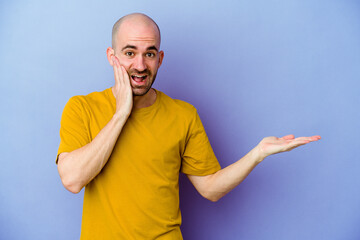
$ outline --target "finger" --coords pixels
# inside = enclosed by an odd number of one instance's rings
[[[319,140],[321,139],[321,136],[317,135],[310,137],[317,140]]]
[[[296,145],[300,145],[298,146],[306,144],[312,142],[310,141],[305,139],[303,140],[298,140],[294,141],[295,146]]]
[[[286,148],[286,151],[289,151],[293,149],[306,144],[310,142],[306,140],[298,140],[296,141],[291,142]]]
[[[130,85],[130,81],[129,76],[124,66],[121,66],[121,67],[123,74],[123,80],[124,84]]]
[[[115,86],[119,86],[120,84],[120,74],[117,62],[115,57],[112,58],[114,63],[113,67],[114,71],[115,85]]]
[[[289,140],[293,139],[296,137],[292,134],[288,135],[281,137],[282,139]]]
[[[115,55],[114,58],[116,65],[118,68],[119,70],[121,67],[121,65],[119,60]]]
[[[120,65],[118,66],[119,76],[119,80],[122,86],[125,84],[124,77],[124,70],[122,66]]]
[[[124,69],[120,63],[119,59],[115,56],[113,56],[114,60],[117,70],[119,83],[123,85],[125,83],[124,78],[124,73],[126,73],[125,67]]]
[[[112,55],[112,58],[114,62],[116,65],[120,65],[120,62],[118,58],[114,55],[113,57]]]
[[[322,137],[318,136],[313,136],[309,137],[299,137],[294,140],[303,140],[312,141],[316,141],[320,139]]]

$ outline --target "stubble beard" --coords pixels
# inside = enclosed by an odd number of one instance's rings
[[[153,73],[155,74],[153,76],[149,71],[148,73],[148,77],[151,83],[147,86],[143,87],[135,87],[131,86],[132,90],[133,96],[143,96],[147,94],[152,87],[152,86],[155,81],[157,74],[157,72]],[[130,78],[131,80],[131,76],[128,72]]]

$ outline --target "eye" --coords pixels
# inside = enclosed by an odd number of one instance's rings
[[[147,55],[146,56],[151,58],[155,57],[155,54],[150,52],[145,54]]]
[[[135,56],[134,55],[134,53],[132,52],[125,52],[125,55],[129,57]]]

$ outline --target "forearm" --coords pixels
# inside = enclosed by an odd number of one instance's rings
[[[108,160],[120,133],[127,120],[128,115],[117,113],[115,113],[111,120],[107,124],[90,143],[80,148],[69,153],[63,153],[59,156],[58,169],[61,179],[65,187],[70,191],[76,194],[95,177],[97,176]]]
[[[214,174],[209,176],[206,182],[206,193],[202,194],[208,199],[212,201],[217,201],[228,193],[242,182],[250,173],[264,158],[259,153],[257,148],[254,148],[242,158],[236,162],[220,170]]]
[[[268,156],[278,153],[288,151],[311,142],[320,140],[322,138],[318,135],[309,137],[300,137],[296,138],[291,134],[280,138],[274,137],[265,137],[258,145],[242,158],[233,164],[213,174],[205,176],[200,176],[188,175],[190,180],[201,195],[206,198],[212,201],[216,201],[225,195],[242,182],[256,166]]]

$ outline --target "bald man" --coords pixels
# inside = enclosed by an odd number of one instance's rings
[[[106,50],[107,58],[114,71],[115,85],[103,91],[91,93],[85,96],[76,96],[71,98],[66,105],[62,115],[60,133],[61,139],[57,157],[58,170],[63,184],[71,193],[78,193],[85,186],[81,235],[81,239],[183,239],[180,231],[181,217],[179,206],[179,191],[178,186],[179,172],[186,174],[194,186],[202,196],[212,201],[217,201],[242,182],[253,169],[269,155],[290,150],[313,141],[319,140],[320,136],[294,138],[292,134],[281,138],[273,137],[264,138],[258,145],[242,158],[228,167],[221,169],[211,147],[197,112],[193,106],[180,100],[173,99],[152,87],[164,57],[164,52],[160,50],[160,31],[156,23],[149,17],[143,14],[135,13],[123,17],[114,24],[112,36],[112,46]]]

